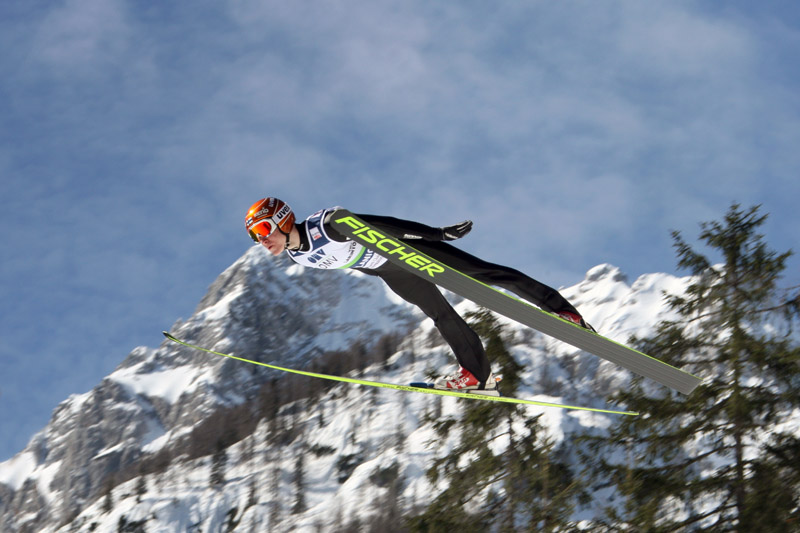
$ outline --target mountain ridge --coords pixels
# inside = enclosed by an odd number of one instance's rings
[[[136,504],[115,518],[101,509],[109,493],[121,500],[136,478],[115,484],[114,476],[194,435],[213,413],[254,402],[272,380],[282,380],[269,371],[163,343],[157,348],[137,347],[90,392],[70,396],[55,409],[49,424],[34,436],[24,450],[0,465],[0,526],[7,531],[68,531],[67,524],[104,525],[135,519]],[[387,332],[405,340],[385,360],[357,372],[379,380],[409,381],[439,370],[454,361],[429,320],[373,279],[357,272],[330,273],[306,269],[267,255],[255,246],[216,278],[190,318],[177,321],[172,330],[184,339],[215,349],[290,367],[313,365],[326,354],[373,349]],[[304,411],[303,402],[316,402],[323,410],[275,414],[282,424],[309,425],[318,415],[321,439],[289,445],[316,451],[304,452],[337,482],[319,476],[314,489],[320,494],[334,493],[330,500],[315,496],[316,508],[343,508],[354,514],[362,506],[347,493],[371,484],[369,472],[394,465],[384,453],[375,454],[381,440],[405,442],[406,451],[394,458],[411,494],[429,494],[432,489],[424,479],[425,439],[431,436],[420,415],[433,409],[456,410],[460,405],[402,393],[380,393],[339,385],[317,399],[300,399],[294,410]],[[602,405],[604,395],[626,384],[628,374],[608,363],[499,317],[508,328],[513,355],[527,366],[525,385],[519,393],[529,397]],[[618,268],[606,264],[591,268],[582,282],[561,290],[601,332],[624,343],[630,334],[644,334],[664,313],[661,286],[681,287],[687,280],[663,274],[640,276],[632,285]],[[611,422],[600,416],[542,411],[549,428],[562,439],[579,428],[600,427]],[[372,425],[364,406],[371,405],[375,416],[387,416],[407,433],[404,439],[376,427],[374,435],[342,440],[340,433],[360,434],[353,424],[356,419]],[[208,456],[173,462],[159,476],[176,479],[210,469]],[[278,486],[291,485],[289,473],[295,467],[277,459],[252,476],[266,478],[271,467],[281,470]],[[253,421],[252,433],[243,440],[280,439],[265,421]],[[292,514],[281,522],[285,527],[312,527],[308,512]],[[199,521],[206,526],[223,524],[225,497],[207,496],[223,514]],[[248,517],[254,524],[269,515],[264,504],[250,504]],[[473,303],[449,295],[461,313],[476,309]],[[177,523],[187,525],[181,520],[159,519],[159,531],[170,531]],[[225,447],[235,457],[246,445],[240,440]],[[297,381],[298,394],[319,386]],[[337,422],[325,434],[325,412]],[[279,454],[276,443],[263,449],[262,455]],[[230,471],[241,467],[241,462],[227,459]],[[328,450],[334,448],[337,458],[324,462]],[[185,484],[181,499],[193,491]]]

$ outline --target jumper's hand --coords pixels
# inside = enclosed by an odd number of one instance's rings
[[[469,220],[453,225],[441,228],[443,241],[450,241],[462,238],[469,233],[472,228],[473,222]]]

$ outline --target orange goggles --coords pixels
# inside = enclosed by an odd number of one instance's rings
[[[276,223],[271,219],[266,219],[251,227],[249,233],[254,242],[259,243],[263,239],[269,237],[278,227]]]

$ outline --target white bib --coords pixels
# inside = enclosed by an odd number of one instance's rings
[[[306,251],[298,251],[286,250],[293,261],[303,266],[320,269],[360,268],[373,269],[378,267],[388,260],[384,257],[351,240],[340,242],[331,239],[325,231],[323,223],[327,214],[338,208],[334,207],[316,212],[307,218],[305,222],[306,235],[312,249]]]

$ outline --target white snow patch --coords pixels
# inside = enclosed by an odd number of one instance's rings
[[[151,431],[145,438],[142,447],[142,451],[146,453],[153,453],[159,450],[173,440],[177,440],[184,435],[191,432],[194,428],[190,426],[191,427],[183,427],[177,430],[173,430],[168,432],[164,432],[163,429],[159,435],[156,431]]]
[[[92,459],[98,459],[104,456],[112,453],[118,450],[124,449],[128,444],[124,442],[121,442],[111,447],[107,447],[99,451]]]
[[[204,309],[197,315],[196,319],[203,321],[216,321],[224,319],[230,315],[230,305],[243,293],[243,286],[238,286],[233,290],[226,294],[216,303],[209,307]]]
[[[295,264],[286,268],[285,272],[287,275],[292,277],[302,275],[305,269],[302,265]]]
[[[36,458],[32,452],[22,452],[11,459],[0,464],[0,484],[4,484],[15,490],[19,490],[23,484],[33,473],[37,465]]]
[[[198,370],[188,367],[180,367],[159,371],[140,373],[138,366],[121,369],[111,374],[109,378],[126,387],[133,393],[150,397],[158,397],[162,398],[170,403],[174,403],[183,393],[192,391],[198,380]]]

